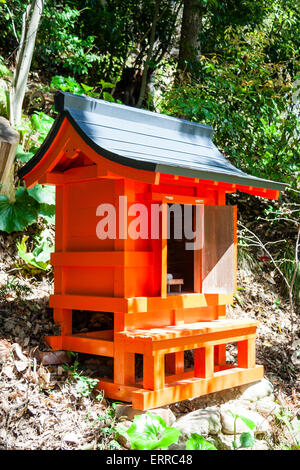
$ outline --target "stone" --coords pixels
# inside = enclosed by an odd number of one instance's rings
[[[170,445],[168,448],[168,450],[172,450],[173,451],[178,450],[183,451],[181,450],[186,450],[186,442],[184,441],[176,443]]]
[[[265,378],[261,380],[261,381],[250,384],[244,385],[240,387],[241,396],[240,398],[253,402],[266,397],[273,395],[273,391],[274,389],[272,383],[267,380]]]
[[[45,365],[51,365],[67,363],[71,361],[71,359],[66,352],[67,351],[48,351],[44,352],[37,350],[35,354],[36,359],[42,364]]]
[[[253,446],[252,448],[251,446],[251,450],[270,450],[270,449],[267,442],[263,440],[256,440]]]
[[[132,425],[132,421],[128,420],[124,420],[120,422],[118,422],[115,426],[115,437],[116,441],[124,447],[124,448],[129,449],[131,448],[130,441],[130,440],[126,432],[130,427]]]
[[[234,450],[233,443],[233,435],[228,435],[221,433],[216,436],[213,437],[213,443],[218,450]],[[255,439],[255,443],[254,444],[251,448],[246,449],[244,448],[239,449],[241,450],[269,450],[269,448],[267,442],[263,440],[259,440]],[[238,447],[240,444],[240,435],[238,435],[237,437],[237,441]]]
[[[255,410],[260,413],[271,415],[275,415],[280,412],[280,405],[274,401],[274,396],[269,395],[271,396],[267,397],[261,399],[256,402],[255,403]]]
[[[117,405],[116,412],[116,418],[119,419],[122,417],[125,417],[129,419],[129,420],[133,420],[135,415],[145,414],[147,411],[140,410],[135,409],[130,405]],[[175,416],[172,411],[168,408],[158,408],[149,410],[148,411],[149,412],[154,415],[159,416],[166,422],[167,426],[171,426],[175,423],[176,419]]]
[[[220,409],[220,413],[222,426],[222,432],[225,434],[234,434],[234,424],[235,418],[231,415],[230,411],[233,413],[246,418],[250,420],[255,423],[254,434],[266,433],[270,431],[270,427],[269,423],[265,418],[255,411],[247,409],[244,404],[237,401],[231,404],[221,405]],[[249,432],[250,430],[246,423],[241,419],[237,417],[236,424],[236,433],[240,434],[244,432]]]
[[[220,412],[215,408],[207,408],[205,409],[200,409],[192,412],[180,418],[176,422],[176,423],[172,426],[179,430],[182,434],[181,440],[184,439],[188,439],[192,433],[197,433],[201,435],[217,434],[221,429]]]
[[[231,435],[226,435],[221,432],[221,433],[217,434],[219,435],[213,436],[213,445],[219,450],[233,450],[233,446],[232,444],[233,440],[233,436]]]

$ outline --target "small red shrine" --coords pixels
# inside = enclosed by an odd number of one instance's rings
[[[226,305],[231,304],[236,288],[237,250],[236,227],[236,208],[226,204],[226,194],[238,191],[276,200],[284,184],[249,176],[229,163],[212,142],[212,131],[210,127],[138,109],[81,96],[60,92],[55,96],[55,106],[59,114],[47,138],[36,154],[20,171],[28,187],[38,184],[51,184],[56,186],[56,240],[51,262],[54,267],[54,294],[49,298],[55,320],[61,327],[61,336],[46,337],[47,343],[55,350],[68,350],[114,358],[113,380],[100,378],[99,387],[109,398],[132,402],[134,408],[148,409],[259,380],[263,377],[263,366],[256,365],[255,348],[257,321],[226,319]],[[111,312],[114,320],[114,329],[79,333],[72,332],[72,314],[75,310],[84,315],[88,312]],[[237,363],[226,362],[226,344],[237,343]],[[135,375],[136,354],[143,356],[143,377],[139,380]],[[184,356],[187,350],[193,350],[194,364],[190,369],[185,369]]]

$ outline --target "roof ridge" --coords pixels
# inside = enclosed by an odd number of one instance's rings
[[[172,116],[121,104],[113,103],[103,100],[94,98],[84,95],[76,95],[68,92],[58,91],[55,95],[54,99],[56,111],[61,112],[71,109],[105,115],[105,110],[111,118],[114,109],[120,120],[120,114],[131,121],[137,120],[139,123],[142,114],[145,120],[144,123],[154,127],[173,129],[180,132],[198,135],[204,135],[212,138],[214,133],[212,127],[204,124],[193,122]]]

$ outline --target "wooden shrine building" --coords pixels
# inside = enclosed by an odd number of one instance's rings
[[[56,240],[51,262],[54,267],[54,294],[49,298],[55,321],[60,324],[61,336],[46,337],[47,343],[55,350],[68,350],[114,358],[113,380],[100,378],[99,386],[109,398],[132,402],[134,408],[149,409],[258,380],[263,377],[263,366],[256,365],[255,348],[257,321],[226,319],[226,305],[231,304],[236,288],[237,250],[236,227],[236,208],[226,204],[226,194],[238,191],[276,200],[284,184],[249,176],[229,163],[212,142],[213,131],[210,127],[147,111],[67,93],[59,92],[54,99],[59,114],[48,136],[34,157],[22,168],[21,175],[29,188],[37,183],[56,185]],[[72,314],[76,310],[83,316],[89,312],[111,312],[114,329],[79,333],[72,332]],[[226,344],[237,343],[237,360],[235,364],[226,362]],[[135,363],[138,353],[143,359],[143,378],[136,378]],[[189,369],[185,369],[184,358],[187,350],[193,350],[194,364]]]

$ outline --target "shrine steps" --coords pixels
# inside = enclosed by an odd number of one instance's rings
[[[138,409],[148,409],[203,395],[259,380],[263,377],[263,367],[255,365],[255,344],[257,321],[221,319],[217,320],[167,326],[159,328],[137,329],[115,332],[111,330],[91,332],[45,338],[48,344],[55,350],[62,349],[114,358],[114,381],[99,379],[98,389],[104,390],[105,395],[110,398],[132,402],[134,407]],[[236,365],[226,362],[226,345],[230,343],[237,343],[237,358]],[[135,374],[135,354],[141,354],[143,358],[143,376],[141,381],[137,380]],[[184,359],[184,353],[187,349],[193,351],[194,363],[192,368],[185,370]]]
[[[213,377],[207,379],[192,377],[165,384],[164,388],[157,390],[147,390],[137,386],[132,386],[115,384],[111,381],[100,379],[97,388],[102,391],[104,391],[104,395],[114,399],[132,403],[132,407],[136,409],[145,410],[158,407],[188,399],[194,398],[234,387],[237,385],[242,385],[263,379],[264,374],[264,370],[262,365],[257,365],[252,368],[237,368],[239,367],[227,368],[215,372]]]

